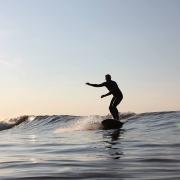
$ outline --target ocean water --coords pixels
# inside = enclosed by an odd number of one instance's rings
[[[18,180],[71,179],[99,179],[103,180],[116,179],[125,180],[129,179],[138,180],[180,180],[180,112],[156,112],[154,113],[132,114],[122,114],[124,123],[123,127],[119,130],[102,130],[101,121],[107,117],[99,116],[91,116],[87,117],[62,115],[48,116],[26,116],[0,122],[0,180]]]

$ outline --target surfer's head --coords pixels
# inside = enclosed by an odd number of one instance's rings
[[[111,75],[108,74],[106,75],[105,76],[106,81],[111,81]]]

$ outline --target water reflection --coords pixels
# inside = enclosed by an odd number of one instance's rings
[[[117,129],[116,130],[104,131],[103,136],[103,138],[105,143],[105,147],[110,155],[113,159],[117,159],[122,158],[120,157],[124,154],[123,153],[121,145],[120,138],[124,132],[122,129]]]

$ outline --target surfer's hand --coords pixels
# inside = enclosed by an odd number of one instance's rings
[[[105,96],[106,95],[102,95],[101,98],[104,98]]]
[[[87,81],[86,85],[90,85],[89,81],[88,83]]]

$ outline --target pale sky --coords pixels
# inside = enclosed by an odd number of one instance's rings
[[[33,115],[50,115],[55,114],[59,115],[63,114],[74,115],[105,115],[109,113],[108,108],[111,97],[100,99],[101,95],[108,92],[105,88],[95,88],[84,85],[86,82],[97,83],[103,82],[105,74],[109,73],[118,84],[124,95],[123,102],[118,106],[119,112],[125,112],[130,111],[135,113],[157,111],[180,110],[180,23],[180,0],[0,0],[0,103],[0,119],[19,116],[24,114]]]

